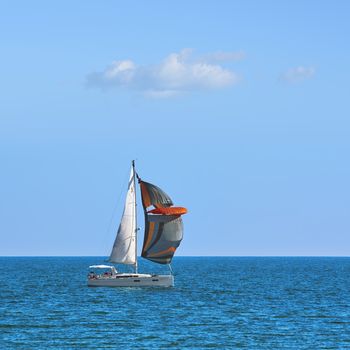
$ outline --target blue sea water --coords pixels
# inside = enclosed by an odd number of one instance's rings
[[[88,257],[61,257],[13,258],[3,257],[0,262],[0,349],[165,349],[204,349],[209,348],[232,349],[350,349],[350,258],[327,258],[179,257],[174,258],[175,287],[166,289],[146,288],[90,288],[86,286],[87,265],[104,262],[104,258]],[[142,261],[141,270],[149,272],[158,268]]]

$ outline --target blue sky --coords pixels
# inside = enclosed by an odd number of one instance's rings
[[[110,251],[121,212],[131,159],[137,158],[137,167],[141,177],[160,186],[171,195],[176,204],[188,207],[190,213],[185,216],[185,236],[178,255],[350,255],[350,189],[349,185],[350,117],[349,99],[350,25],[348,18],[350,4],[346,1],[177,1],[119,2],[113,1],[67,2],[13,1],[2,3],[0,16],[1,65],[0,144],[1,175],[0,228],[1,236],[0,255],[107,255]]]

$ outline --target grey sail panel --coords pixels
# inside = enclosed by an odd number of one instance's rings
[[[158,187],[152,184],[142,181],[140,181],[140,184],[142,196],[142,200],[144,208],[146,208],[152,205],[157,208],[160,207],[168,207],[173,205],[173,203],[170,197],[162,190]]]
[[[141,256],[156,263],[164,264],[168,264],[172,261],[173,256],[183,237],[183,224],[180,216],[160,215],[150,215],[146,214],[146,220],[145,237]]]

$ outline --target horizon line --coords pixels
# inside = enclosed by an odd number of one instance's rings
[[[309,257],[307,258],[316,257],[333,257],[346,258],[350,257],[350,255],[180,255],[173,258],[190,257],[223,257],[221,258],[230,257],[248,257],[246,258],[253,257],[257,258],[268,257],[274,258],[283,257],[296,257],[294,258],[303,257]],[[108,257],[108,255],[104,256],[105,255],[0,255],[0,258],[6,258],[6,257],[10,258],[14,257],[23,258],[37,258],[44,257],[51,258],[60,257],[84,257],[99,258]],[[142,258],[139,255],[138,258]]]

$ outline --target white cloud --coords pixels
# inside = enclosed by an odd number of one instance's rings
[[[102,72],[91,73],[87,78],[88,85],[104,89],[116,87],[121,87],[141,91],[147,96],[157,98],[171,97],[187,91],[210,89],[219,89],[228,87],[238,83],[239,79],[237,74],[221,65],[212,63],[215,57],[216,61],[233,59],[234,53],[221,53],[208,54],[206,59],[204,55],[201,59],[192,58],[192,49],[186,49],[178,53],[173,53],[166,57],[160,64],[144,66],[137,66],[133,61],[129,60],[115,61]]]
[[[115,61],[110,65],[102,72],[98,72],[92,73],[87,77],[89,85],[90,84],[93,86],[98,86],[102,88],[109,88],[115,86],[128,86],[133,81],[135,74],[136,67],[134,63],[130,60],[126,60],[122,61]]]
[[[282,74],[281,79],[289,83],[296,83],[312,78],[315,74],[315,68],[313,67],[298,66],[298,67],[291,68]]]

